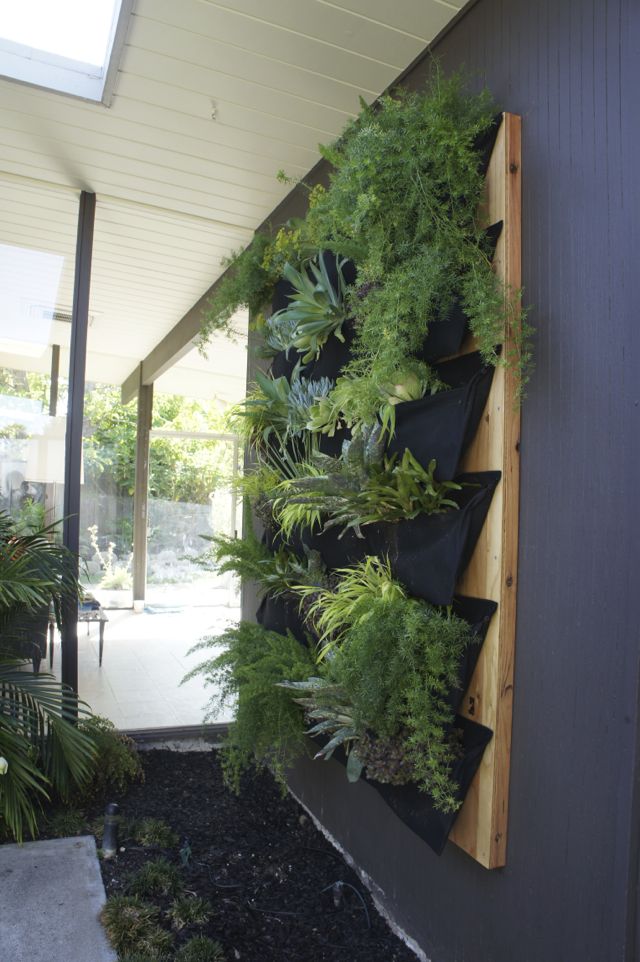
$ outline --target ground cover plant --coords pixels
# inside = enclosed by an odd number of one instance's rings
[[[286,959],[307,962],[409,962],[416,957],[388,928],[356,874],[314,826],[302,808],[290,797],[285,797],[267,769],[242,775],[242,792],[238,797],[225,786],[218,750],[183,753],[155,749],[141,754],[145,780],[134,779],[126,789],[105,786],[101,797],[94,796],[87,806],[85,830],[91,832],[103,815],[105,803],[115,801],[120,805],[121,820],[117,855],[99,860],[108,899],[101,918],[121,962],[282,962]],[[162,885],[137,895],[138,880],[148,874],[157,875],[158,858],[171,867],[171,877],[180,881],[181,894],[163,893]],[[159,851],[140,845],[131,828],[151,821],[166,825],[173,834]]]

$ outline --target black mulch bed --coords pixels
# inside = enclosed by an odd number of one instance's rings
[[[290,797],[283,798],[272,777],[266,771],[246,777],[240,797],[224,788],[217,751],[180,753],[163,750],[152,750],[142,753],[146,779],[111,801],[118,801],[123,818],[163,818],[179,836],[182,844],[172,851],[142,849],[129,845],[113,859],[100,861],[107,895],[125,892],[128,876],[150,858],[163,854],[182,869],[186,890],[208,900],[214,908],[214,918],[206,926],[187,929],[176,934],[176,947],[195,934],[203,934],[221,942],[228,962],[331,962],[415,962],[415,955],[393,934],[375,908],[360,880],[318,830],[302,808]],[[187,839],[191,854],[185,867],[179,851]],[[172,899],[154,900],[166,909]]]

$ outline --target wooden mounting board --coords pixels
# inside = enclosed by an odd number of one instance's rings
[[[460,594],[495,600],[500,605],[492,620],[473,678],[463,701],[462,714],[489,727],[494,733],[450,836],[451,840],[488,869],[506,865],[506,855],[516,609],[519,498],[519,452],[520,418],[516,402],[516,386],[514,376],[503,367],[497,367],[479,430],[463,462],[462,471],[502,470],[502,479],[497,488],[482,532],[469,566],[457,588]],[[494,259],[494,268],[509,290],[519,291],[521,284],[521,117],[506,113],[499,131],[486,178],[486,210],[482,213],[487,225],[504,220]],[[508,356],[513,347],[508,330],[502,351]],[[471,339],[463,352],[475,349]]]

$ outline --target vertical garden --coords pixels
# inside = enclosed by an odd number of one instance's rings
[[[248,304],[260,336],[264,367],[234,419],[249,447],[251,466],[241,483],[255,521],[242,540],[216,539],[212,553],[216,563],[258,583],[263,596],[256,623],[244,622],[201,644],[225,647],[197,669],[218,686],[221,698],[236,698],[237,712],[224,753],[228,782],[239,788],[242,773],[250,764],[268,764],[284,782],[287,766],[311,744],[318,760],[334,757],[345,764],[345,785],[362,777],[375,786],[395,812],[437,851],[441,851],[493,731],[457,713],[497,606],[494,600],[460,595],[456,589],[471,558],[501,476],[500,470],[464,472],[461,466],[483,415],[496,367],[507,368],[521,398],[530,367],[530,334],[517,290],[509,289],[491,265],[502,227],[482,216],[485,175],[501,118],[488,92],[469,96],[460,77],[446,79],[436,70],[425,92],[390,94],[364,110],[323,154],[332,167],[328,186],[309,189],[307,216],[259,236],[232,260],[204,321],[203,339],[226,327],[238,306]]]

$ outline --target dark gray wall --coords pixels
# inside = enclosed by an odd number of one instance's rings
[[[636,0],[478,0],[436,46],[447,70],[463,65],[484,80],[504,108],[523,115],[523,280],[536,333],[536,370],[523,411],[519,592],[508,856],[507,868],[488,873],[450,843],[440,859],[397,821],[366,785],[349,786],[337,766],[306,762],[292,773],[291,786],[380,886],[396,918],[436,962],[606,962],[635,959],[637,874],[636,731],[638,716],[638,527],[636,503],[640,417],[639,349],[640,257],[638,218],[640,211],[640,2]],[[419,63],[404,81],[417,86],[427,69]]]

